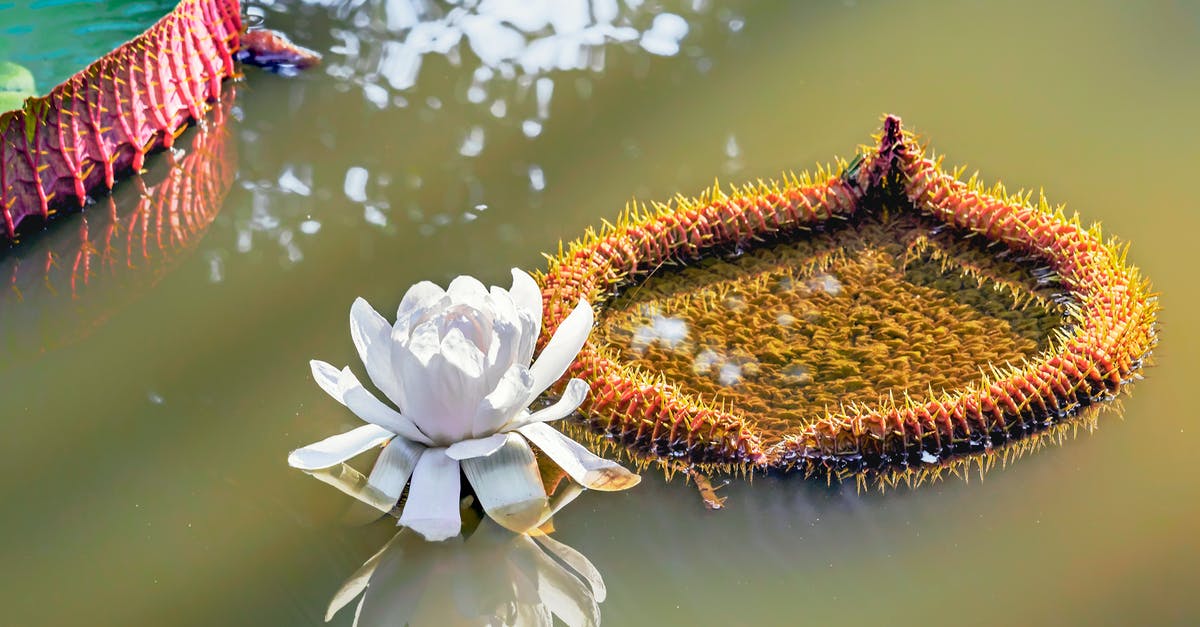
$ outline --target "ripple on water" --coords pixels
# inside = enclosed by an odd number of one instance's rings
[[[241,174],[277,221],[269,230],[236,207],[230,213],[244,251],[262,252],[258,242],[278,241],[279,230],[299,231],[299,222],[315,217],[328,227],[319,237],[331,237],[336,225],[362,228],[376,235],[433,237],[472,222],[499,240],[509,240],[512,226],[494,222],[516,207],[539,208],[558,178],[551,162],[523,156],[557,140],[549,121],[559,110],[583,116],[579,103],[604,94],[634,61],[633,81],[659,81],[666,73],[647,75],[649,60],[673,72],[699,73],[710,64],[715,48],[737,31],[728,24],[740,18],[729,9],[715,11],[703,3],[658,4],[616,0],[436,2],[420,0],[254,0],[247,13],[324,54],[321,67],[287,84],[288,111],[298,119],[317,120],[321,150],[305,156],[300,145],[281,161],[260,140],[275,131],[269,121],[279,119],[278,107],[254,110],[242,130],[244,143],[263,153],[244,161]],[[368,175],[365,182],[340,178],[350,168],[362,168]],[[470,208],[485,204],[502,209],[483,216]],[[741,148],[723,147],[732,163],[741,159]],[[402,172],[391,186],[380,177],[387,171]],[[499,162],[511,163],[509,178],[497,174]],[[354,123],[330,122],[349,111]],[[418,159],[408,149],[415,141],[421,146]],[[251,76],[255,85],[278,80]],[[308,179],[300,175],[301,167],[312,164]],[[284,89],[273,85],[277,103]],[[579,118],[558,128],[579,126]],[[414,179],[425,185],[403,184]]]

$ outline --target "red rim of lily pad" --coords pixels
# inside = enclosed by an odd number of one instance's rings
[[[879,143],[836,172],[821,170],[814,176],[787,176],[783,185],[756,185],[728,195],[715,188],[699,198],[646,208],[630,207],[619,221],[562,247],[540,279],[544,289],[544,342],[582,297],[602,308],[620,288],[641,281],[649,270],[672,260],[687,263],[731,247],[753,248],[759,241],[801,236],[824,221],[853,219],[878,194],[901,194],[917,211],[969,234],[981,236],[1046,263],[1070,297],[1066,327],[1049,350],[1023,364],[999,366],[972,383],[928,401],[894,400],[829,412],[792,433],[770,438],[736,407],[714,406],[653,373],[634,369],[609,348],[589,339],[569,372],[590,382],[593,392],[583,407],[584,424],[594,433],[628,449],[635,457],[730,471],[776,468],[836,479],[867,474],[894,478],[912,469],[937,473],[961,460],[1031,442],[1116,397],[1135,379],[1156,343],[1157,300],[1148,283],[1125,259],[1127,249],[1042,201],[1032,205],[1028,196],[960,181],[927,156],[895,116],[887,116]]]
[[[147,155],[160,148],[170,148],[190,122],[201,120],[221,93],[221,82],[236,75],[234,59],[243,29],[239,0],[181,0],[176,7],[142,34],[102,57],[41,97],[27,99],[21,109],[0,113],[0,238],[15,239],[21,222],[33,215],[46,222],[58,208],[86,206],[89,193],[110,189],[125,171],[141,172]]]

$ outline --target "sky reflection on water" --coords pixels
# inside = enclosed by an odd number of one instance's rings
[[[640,58],[684,55],[701,75],[713,64],[703,45],[688,39],[694,23],[735,33],[745,25],[738,12],[697,1],[669,10],[657,3],[607,0],[533,3],[492,0],[444,3],[409,0],[367,0],[346,3],[308,2],[302,7],[275,0],[264,0],[250,4],[250,14],[263,16],[265,27],[277,27],[282,19],[301,21],[293,30],[321,29],[314,36],[322,39],[324,84],[320,95],[311,92],[318,77],[299,75],[284,107],[301,112],[314,106],[311,101],[331,103],[379,131],[373,139],[357,142],[340,134],[318,134],[326,151],[351,144],[354,158],[341,167],[341,179],[314,176],[313,160],[328,160],[327,153],[306,161],[301,155],[272,167],[254,162],[242,170],[241,187],[251,195],[250,212],[238,208],[234,252],[246,253],[263,244],[277,248],[279,263],[288,267],[304,259],[304,241],[319,232],[327,219],[312,210],[313,202],[327,203],[336,197],[356,208],[361,224],[393,235],[409,229],[426,238],[447,227],[475,222],[488,210],[494,158],[503,160],[519,137],[534,143],[543,133],[557,98],[588,100],[596,87],[593,78],[605,74],[613,54],[621,54],[637,73],[646,74]],[[506,191],[525,190],[520,202],[537,207],[548,184],[545,163],[509,159]],[[437,156],[399,169],[382,149],[408,145],[400,129],[415,125],[433,135],[419,145]],[[215,282],[224,277],[226,251],[208,252]],[[249,124],[242,133],[246,143],[260,142],[266,131]],[[725,146],[732,164],[736,166],[738,148],[732,135]],[[446,164],[453,163],[454,181],[447,180]],[[448,73],[471,79],[447,81]]]

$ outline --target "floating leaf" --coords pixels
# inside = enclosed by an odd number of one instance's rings
[[[722,192],[717,186],[696,199],[628,208],[618,222],[572,243],[552,259],[544,283],[544,330],[551,333],[581,296],[601,307],[597,332],[569,370],[592,384],[584,422],[592,431],[646,459],[727,471],[792,470],[827,478],[868,477],[887,483],[940,474],[970,459],[986,466],[997,450],[1010,457],[1094,418],[1094,410],[1129,388],[1155,344],[1157,302],[1139,271],[1125,263],[1125,249],[1041,201],[959,180],[943,171],[890,116],[878,147],[864,150],[852,163]]]
[[[233,54],[237,49],[242,28],[239,0],[182,0],[176,8],[138,37],[121,46],[41,97],[27,99],[21,109],[0,114],[0,216],[3,220],[3,234],[12,239],[20,222],[33,214],[47,220],[53,207],[84,206],[89,192],[112,188],[118,174],[129,169],[141,171],[146,154],[158,148],[169,148],[190,121],[200,119],[220,93],[221,82],[235,73]]]
[[[173,269],[196,245],[220,211],[238,166],[230,112],[237,96],[230,87],[221,102],[191,134],[183,136],[184,151],[154,163],[146,176],[136,175],[84,212],[58,223],[35,241],[0,252],[0,309],[3,313],[3,325],[0,329],[0,354],[5,355],[0,371],[25,364],[28,358],[86,335]]]

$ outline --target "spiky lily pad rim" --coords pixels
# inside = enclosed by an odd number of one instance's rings
[[[975,383],[919,404],[907,398],[833,410],[796,433],[768,443],[753,421],[730,407],[716,406],[677,388],[660,376],[630,368],[610,349],[588,342],[570,372],[592,383],[592,395],[583,408],[589,428],[642,455],[724,469],[781,469],[841,478],[863,472],[885,476],[898,470],[946,467],[964,455],[978,453],[1052,429],[1094,403],[1111,400],[1134,379],[1155,344],[1157,300],[1136,268],[1126,264],[1127,247],[1103,238],[1099,227],[1084,228],[1078,219],[1026,194],[1008,195],[1000,185],[986,190],[974,179],[964,183],[927,157],[912,135],[902,131],[899,118],[887,116],[877,147],[862,149],[853,163],[839,161],[836,168],[819,168],[815,176],[786,174],[782,184],[760,182],[725,195],[717,186],[695,199],[677,198],[671,204],[629,205],[616,224],[605,223],[599,232],[591,230],[553,255],[543,282],[545,339],[582,297],[599,306],[646,270],[677,260],[692,260],[728,247],[750,247],[760,240],[801,233],[831,219],[850,219],[878,194],[900,194],[917,210],[947,224],[1045,261],[1070,296],[1067,327],[1045,352],[1018,365],[995,366]]]
[[[41,97],[28,98],[20,109],[0,113],[0,238],[15,239],[21,222],[32,215],[45,223],[59,207],[85,207],[89,193],[112,189],[118,177],[127,170],[141,171],[147,155],[161,148],[169,148],[191,122],[201,120],[220,94],[221,82],[236,75],[234,58],[243,28],[239,0],[181,0],[177,6],[143,33],[102,57]]]

